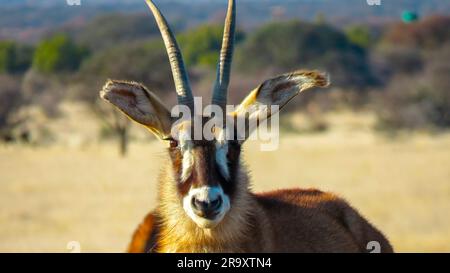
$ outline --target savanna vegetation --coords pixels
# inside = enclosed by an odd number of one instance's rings
[[[333,84],[328,90],[306,94],[302,99],[295,100],[288,107],[288,111],[323,112],[334,110],[338,107],[363,108],[372,109],[379,119],[374,129],[393,131],[401,129],[416,129],[441,130],[450,126],[448,84],[447,76],[450,68],[446,61],[450,53],[449,16],[432,16],[410,23],[394,23],[380,27],[358,24],[339,29],[321,20],[306,22],[294,20],[269,23],[250,31],[239,30],[238,34],[232,89],[230,93],[231,101],[236,102],[251,88],[268,75],[301,68],[326,70],[331,76]],[[28,139],[35,139],[33,130],[21,125],[21,121],[34,118],[25,116],[23,108],[39,107],[47,119],[58,116],[58,105],[64,101],[77,101],[86,105],[98,118],[102,126],[98,137],[115,137],[119,139],[121,153],[125,154],[129,136],[128,132],[129,122],[118,115],[106,105],[98,103],[98,91],[107,78],[141,81],[166,100],[173,102],[172,83],[166,55],[156,27],[146,16],[111,14],[95,18],[83,28],[64,33],[56,31],[36,44],[28,45],[12,41],[0,41],[0,70],[3,79],[0,88],[5,104],[10,98],[11,102],[2,109],[1,125],[2,139],[7,141],[24,140],[20,136],[26,135]],[[222,26],[213,24],[208,24],[178,32],[178,38],[196,90],[198,94],[208,94],[209,88],[207,82],[212,80],[221,42]],[[326,130],[326,124],[322,121],[314,129]],[[53,133],[48,130],[45,135],[49,137]]]
[[[296,69],[319,69],[330,73],[332,85],[327,89],[308,92],[291,101],[281,117],[282,136],[279,152],[262,154],[250,142],[246,157],[253,171],[258,191],[286,187],[315,187],[340,193],[385,232],[399,251],[448,251],[450,246],[450,222],[444,216],[449,208],[449,174],[450,80],[450,17],[435,15],[416,18],[411,22],[394,22],[382,24],[354,23],[336,26],[323,17],[307,21],[295,19],[280,20],[239,28],[228,101],[236,104],[265,78]],[[0,204],[5,209],[0,214],[0,251],[17,250],[64,251],[66,242],[79,239],[87,251],[123,251],[134,227],[154,203],[156,186],[150,183],[159,169],[162,150],[145,130],[140,129],[99,99],[98,92],[107,79],[121,79],[142,82],[169,106],[175,103],[174,88],[166,53],[158,31],[149,15],[112,13],[95,17],[83,26],[54,28],[30,43],[2,39],[0,45]],[[219,19],[200,25],[174,20],[173,25],[187,64],[195,94],[209,98],[220,48],[223,29]],[[280,173],[287,178],[280,182]]]

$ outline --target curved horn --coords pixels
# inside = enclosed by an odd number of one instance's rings
[[[178,103],[182,105],[187,105],[193,111],[194,102],[192,92],[187,74],[180,49],[172,32],[165,18],[160,11],[152,1],[153,0],[145,0],[148,6],[152,12],[154,16],[164,41],[167,52],[169,59],[172,72],[173,76],[178,99]]]
[[[227,91],[230,78],[230,73],[233,53],[234,47],[235,25],[236,11],[235,4],[235,0],[229,0],[227,13],[224,30],[222,45],[217,71],[217,76],[213,92],[212,103],[218,105],[224,109],[226,105],[227,99]]]

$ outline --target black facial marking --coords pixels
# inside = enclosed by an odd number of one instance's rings
[[[197,187],[206,186],[215,186],[220,185],[226,194],[232,199],[233,194],[236,192],[237,180],[236,182],[239,165],[241,146],[237,141],[229,141],[228,145],[227,162],[230,175],[229,180],[224,177],[216,160],[216,142],[214,141],[198,140],[200,141],[193,141],[192,153],[194,158],[194,164],[192,172],[189,178],[185,181],[181,181],[183,155],[178,147],[169,147],[168,151],[172,162],[174,175],[177,180],[177,187],[181,196],[185,196],[188,192],[191,186]]]
[[[231,197],[235,193],[237,185],[237,177],[239,165],[240,157],[241,147],[237,141],[229,141],[228,144],[227,163],[230,176],[229,180],[224,179],[222,175],[222,179],[221,185],[225,193]],[[218,166],[217,162],[216,164],[217,168]]]
[[[182,163],[182,155],[181,151],[178,146],[174,147],[170,146],[168,149],[168,151],[172,164],[172,169],[174,177],[175,177],[179,193],[183,196],[186,195],[190,188],[190,184],[186,182],[181,181],[182,169],[183,168]]]

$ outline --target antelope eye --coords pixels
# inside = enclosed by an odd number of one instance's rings
[[[169,147],[172,148],[177,148],[178,146],[178,141],[173,139],[172,138],[169,142]]]

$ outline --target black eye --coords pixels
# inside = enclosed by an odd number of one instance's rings
[[[172,138],[169,142],[169,147],[172,148],[177,148],[178,146],[178,141],[173,139]]]

